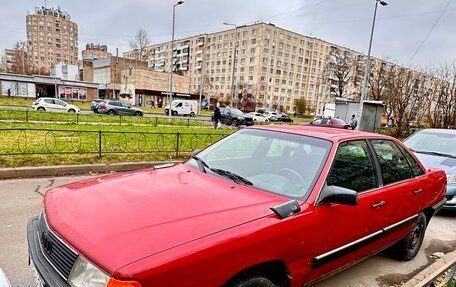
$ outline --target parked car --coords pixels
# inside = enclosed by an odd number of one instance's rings
[[[53,98],[48,98],[44,97],[38,99],[33,103],[32,108],[37,111],[63,112],[74,113],[79,113],[81,110],[77,107],[73,105],[67,103],[59,99]]]
[[[313,121],[309,123],[305,123],[301,125],[307,126],[309,125],[312,126],[327,127],[343,129],[347,129],[351,128],[349,124],[342,120],[337,118],[319,118],[321,119],[316,119]]]
[[[194,117],[198,111],[198,103],[197,101],[185,100],[174,100],[171,105],[172,107],[172,115],[177,116],[189,116]],[[168,105],[164,107],[165,114],[169,115],[169,105]]]
[[[277,119],[277,121],[282,122],[293,123],[293,119],[291,119],[288,115],[284,114],[281,114]]]
[[[215,286],[234,287],[255,286],[259,287],[300,286],[313,283],[393,245],[398,259],[412,260],[420,249],[428,223],[445,201],[446,177],[442,170],[432,169],[426,170],[400,141],[383,135],[325,128],[286,126],[263,126],[256,128],[245,128],[224,138],[199,153],[195,153],[184,163],[163,165],[141,171],[114,174],[54,188],[46,192],[41,214],[28,220],[27,234],[31,263],[47,286],[211,287]]]
[[[220,122],[223,124],[237,126],[243,125],[250,126],[254,124],[253,118],[248,116],[244,115],[244,113],[238,109],[232,108],[220,108],[221,116]]]
[[[143,116],[144,112],[140,109],[132,106],[126,103],[121,101],[109,100],[106,100],[102,101],[100,106],[98,110],[99,113],[111,115],[126,115]]]
[[[0,287],[11,287],[10,283],[6,275],[0,267]]]
[[[98,110],[101,106],[101,103],[105,100],[103,99],[96,99],[92,101],[90,105],[90,108],[93,112],[98,113],[99,113]]]
[[[269,122],[269,119],[265,116],[262,114],[258,112],[251,112],[245,115],[248,117],[253,118],[253,121],[256,122],[264,123],[265,122]]]
[[[444,170],[447,175],[447,184],[446,195],[447,201],[443,208],[446,209],[456,210],[456,130],[442,129],[425,129],[414,134],[405,140],[404,143],[408,148],[412,150],[426,168],[438,168]]]

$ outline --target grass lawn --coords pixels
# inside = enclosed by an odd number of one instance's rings
[[[102,125],[97,126],[89,125],[50,125],[23,123],[19,124],[11,123],[0,123],[0,167],[7,167],[76,164],[101,163],[113,163],[129,161],[155,161],[175,159],[181,159],[189,156],[194,149],[202,149],[232,132],[234,130],[217,130],[198,127],[128,126]],[[102,158],[98,156],[101,138]]]

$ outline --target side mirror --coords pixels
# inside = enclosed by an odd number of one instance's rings
[[[337,186],[328,186],[326,185],[323,189],[318,200],[317,204],[332,203],[340,204],[344,205],[355,206],[358,204],[358,193],[353,190],[344,188]]]
[[[192,153],[192,157],[195,156],[196,156],[202,151],[199,149],[195,149]]]

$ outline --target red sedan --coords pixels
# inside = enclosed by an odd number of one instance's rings
[[[340,119],[336,118],[332,119],[333,118],[320,118],[322,119],[317,119],[309,123],[305,123],[301,125],[308,125],[322,127],[327,127],[343,129],[349,129],[352,127],[344,121]]]
[[[412,260],[418,253],[429,221],[445,202],[446,176],[442,170],[425,169],[412,153],[400,142],[390,137],[337,129],[288,126],[270,126],[243,129],[210,146],[182,164],[160,166],[140,171],[105,176],[54,188],[46,193],[42,213],[28,222],[28,239],[31,262],[38,282],[43,286],[144,287],[166,286],[171,287],[244,287],[248,286],[277,287],[309,285],[393,245],[400,260]]]

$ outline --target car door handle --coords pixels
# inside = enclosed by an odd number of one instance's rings
[[[385,201],[380,201],[380,202],[372,204],[372,208],[379,208],[383,206],[384,204],[385,206]]]
[[[423,190],[424,189],[418,189],[413,192],[415,195],[416,195],[420,194]]]

